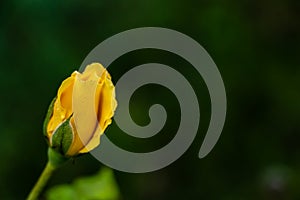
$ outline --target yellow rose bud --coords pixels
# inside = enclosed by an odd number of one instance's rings
[[[75,156],[81,153],[85,153],[90,151],[99,145],[100,141],[100,137],[111,122],[111,118],[113,117],[117,104],[115,97],[115,89],[110,76],[106,69],[100,63],[94,63],[87,66],[82,74],[76,71],[72,73],[72,75],[63,81],[56,96],[50,105],[44,124],[44,134],[46,137],[50,147],[67,157]]]

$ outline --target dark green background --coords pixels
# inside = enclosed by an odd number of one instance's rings
[[[159,171],[143,174],[115,173],[124,200],[153,199],[300,199],[300,117],[300,64],[299,59],[300,47],[300,1],[268,0],[189,1],[171,0],[134,1],[69,1],[8,0],[0,2],[0,54],[1,58],[0,99],[0,199],[24,199],[38,177],[46,162],[46,151],[47,147],[42,135],[42,124],[48,105],[55,94],[62,80],[78,69],[85,56],[98,44],[105,39],[122,31],[138,27],[153,26],[170,28],[188,35],[200,43],[209,53],[217,65],[223,77],[228,99],[228,110],[226,122],[221,138],[211,153],[203,159],[198,159],[197,155],[208,125],[210,114],[210,104],[208,92],[202,79],[188,63],[177,56],[163,51],[155,50],[136,51],[125,55],[112,64],[110,71],[115,82],[129,69],[138,64],[156,62],[167,64],[178,70],[190,81],[198,96],[201,108],[201,120],[198,135],[189,150],[179,159],[171,165]],[[171,140],[176,133],[180,114],[177,100],[171,92],[162,86],[153,85],[140,88],[132,97],[131,108],[133,119],[140,124],[147,124],[148,120],[147,115],[149,106],[154,103],[160,103],[165,106],[170,116],[164,129],[160,134],[148,140],[139,140],[127,136],[113,123],[106,132],[110,138],[124,148],[143,152],[159,148]],[[52,178],[49,187],[57,184],[71,182],[77,177],[96,173],[102,165],[90,155],[79,157],[74,163],[68,163]]]

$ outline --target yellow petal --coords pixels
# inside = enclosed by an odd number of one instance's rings
[[[84,80],[88,80],[90,76],[93,76],[91,75],[96,74],[99,79],[101,80],[101,76],[102,77],[104,72],[108,72],[106,70],[101,64],[97,63],[91,63],[93,64],[88,65],[85,69],[83,73],[81,75],[81,79]]]
[[[103,67],[103,72],[100,79],[98,83],[95,99],[98,123],[97,129],[95,131],[93,136],[88,143],[85,148],[80,151],[80,153],[88,152],[98,146],[100,142],[100,137],[104,132],[108,125],[111,124],[111,118],[113,117],[117,104],[115,98],[115,89],[111,80],[111,78],[108,72]]]
[[[54,104],[52,117],[49,121],[47,128],[48,138],[51,138],[51,136],[54,130],[64,121],[70,117],[73,111],[72,110],[72,94],[74,82],[74,78],[77,73],[78,72],[74,72],[71,76],[63,81],[59,89],[57,94],[57,98]]]
[[[99,103],[96,105],[97,111],[97,115],[100,127],[103,132],[111,122],[111,118],[113,117],[115,109],[117,104],[115,98],[115,89],[110,76],[107,71],[104,78],[103,76],[103,83],[101,89],[99,86],[99,90],[97,94],[99,94],[98,99],[95,101]]]
[[[88,65],[87,68],[82,74],[76,74],[75,81],[73,89],[73,110],[74,126],[76,130],[78,137],[83,145],[87,144],[93,136],[94,133],[97,127],[98,122],[97,121],[97,117],[95,107],[95,95],[97,90],[98,82],[99,78],[95,70],[99,70],[102,68],[95,68],[91,69]],[[81,145],[73,145],[73,143],[67,153],[68,154],[74,154],[80,150],[77,148]],[[78,142],[75,137],[74,142]]]
[[[73,156],[77,155],[80,151],[80,150],[84,148],[84,145],[81,140],[77,132],[76,127],[74,120],[73,116],[72,118],[71,116],[70,123],[72,128],[73,138],[72,143],[66,154],[68,156]]]
[[[60,96],[58,104],[67,110],[71,110],[71,114],[59,112],[66,116],[70,116],[73,112],[70,122],[73,130],[73,139],[69,149],[65,155],[74,156],[80,153],[85,153],[90,151],[99,145],[100,141],[100,137],[103,133],[107,126],[111,123],[111,119],[114,113],[114,111],[117,105],[115,98],[115,90],[109,74],[105,68],[100,63],[94,63],[87,66],[85,70],[82,74],[76,72],[72,74],[72,81],[66,80],[66,83],[61,86],[63,91],[57,95]]]

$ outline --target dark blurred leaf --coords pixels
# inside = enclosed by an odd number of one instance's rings
[[[46,195],[48,200],[58,200],[56,199],[65,200],[116,200],[120,198],[120,193],[118,187],[114,178],[113,171],[107,168],[104,168],[99,171],[99,173],[93,176],[80,178],[76,180],[72,184],[68,185],[62,185],[56,186],[47,191]]]

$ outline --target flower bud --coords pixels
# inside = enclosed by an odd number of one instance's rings
[[[110,123],[117,105],[115,97],[115,89],[110,76],[106,69],[100,63],[94,63],[87,66],[82,74],[77,71],[73,72],[71,76],[64,80],[58,90],[57,95],[50,104],[44,123],[44,134],[50,147],[61,154],[67,157],[72,157],[82,153],[87,153],[99,145],[100,141],[100,137]]]

